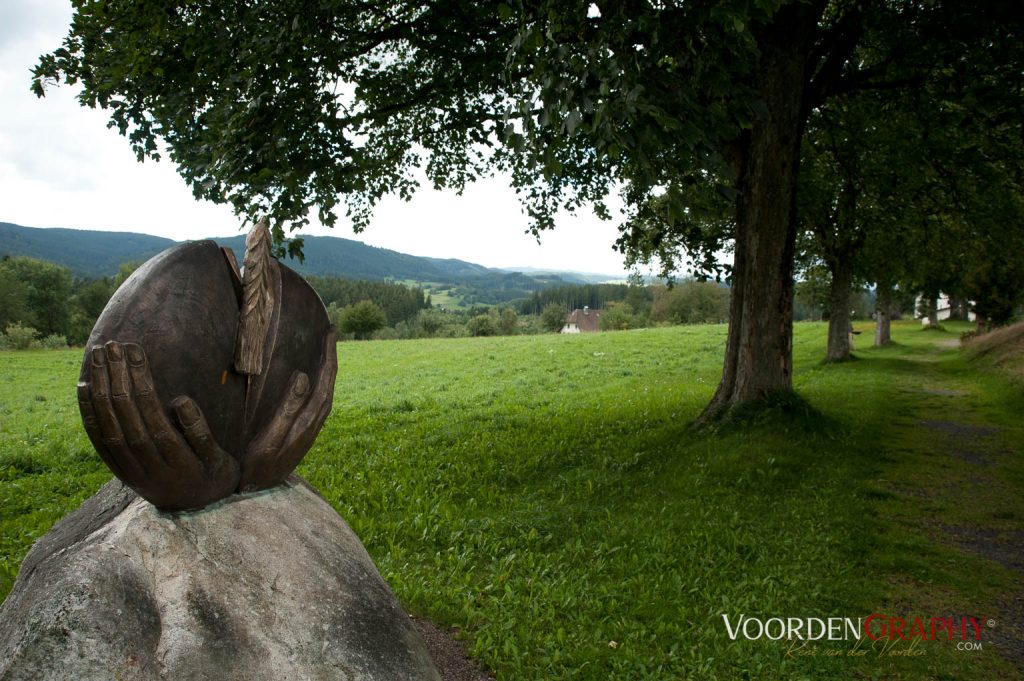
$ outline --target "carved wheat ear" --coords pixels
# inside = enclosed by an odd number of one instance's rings
[[[271,236],[266,217],[255,224],[247,237],[243,277],[243,294],[236,345],[234,363],[236,372],[247,375],[259,375],[263,369],[264,345],[274,306],[274,290],[271,270],[273,261],[271,253]]]

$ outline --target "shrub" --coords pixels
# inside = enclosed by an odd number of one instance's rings
[[[713,282],[691,281],[678,282],[673,288],[660,288],[656,290],[655,299],[650,316],[652,321],[674,324],[718,323],[728,320],[729,300],[729,290]]]
[[[401,334],[396,328],[390,327],[383,327],[373,332],[371,338],[374,340],[397,340],[402,338]]]
[[[489,314],[481,314],[473,317],[467,322],[467,329],[471,336],[492,336],[497,335],[498,329],[493,317]]]
[[[364,300],[354,305],[346,306],[336,313],[336,321],[332,320],[342,332],[353,334],[357,340],[364,340],[370,338],[374,332],[387,326],[387,319],[384,310],[369,300]]]
[[[564,306],[553,302],[546,305],[541,312],[541,323],[544,328],[552,332],[559,332],[565,324],[567,315]]]
[[[600,317],[600,327],[602,331],[625,330],[639,328],[643,326],[643,321],[639,316],[635,314],[632,307],[627,303],[617,303],[609,306]]]
[[[501,312],[498,324],[501,335],[515,335],[518,331],[518,316],[514,310],[510,308],[504,308]]]
[[[6,347],[13,350],[22,350],[30,348],[36,340],[38,333],[35,328],[23,326],[19,323],[15,323],[8,326],[5,331],[4,338]]]
[[[54,334],[50,334],[42,339],[41,344],[42,347],[48,349],[65,349],[68,345],[67,339],[64,335]]]
[[[418,314],[417,321],[425,337],[432,337],[438,334],[445,325],[444,313],[434,310],[423,310]]]

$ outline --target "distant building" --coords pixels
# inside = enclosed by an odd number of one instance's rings
[[[953,301],[945,294],[940,294],[936,301],[937,318],[939,322],[945,321],[953,317],[967,321],[976,321],[975,313],[970,310],[971,301],[959,300]],[[919,295],[915,301],[915,310],[923,325],[928,325],[929,321],[927,313],[927,301],[924,297]]]
[[[588,306],[581,309],[577,309],[569,314],[563,327],[560,332],[563,333],[585,333],[600,331],[600,325],[599,321],[601,312],[596,310],[591,310]]]

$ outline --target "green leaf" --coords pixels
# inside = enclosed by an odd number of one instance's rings
[[[582,121],[582,117],[579,111],[573,110],[568,115],[565,122],[566,129],[569,135],[573,135]]]

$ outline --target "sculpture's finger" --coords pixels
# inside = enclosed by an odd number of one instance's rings
[[[308,376],[303,372],[295,371],[291,377],[284,401],[279,409],[269,424],[263,428],[248,450],[247,455],[247,461],[253,456],[260,458],[276,456],[296,420],[297,415],[307,402],[309,383]]]
[[[154,445],[165,463],[174,469],[188,463],[182,458],[191,455],[185,441],[168,418],[153,387],[152,379],[144,352],[139,345],[132,343],[124,343],[121,348],[127,362],[135,406],[150,440]]]
[[[132,382],[125,360],[123,346],[115,341],[107,341],[105,348],[110,386],[110,396],[112,405],[128,449],[143,468],[152,473],[162,464],[166,463],[154,443],[136,405]]]
[[[111,401],[109,376],[107,369],[107,359],[103,346],[94,346],[91,351],[90,375],[89,388],[93,415],[99,428],[102,448],[115,462],[124,475],[123,479],[131,484],[136,484],[145,477],[146,471],[145,466],[135,459],[127,445]]]
[[[241,492],[268,488],[283,481],[309,449],[331,409],[337,365],[336,333],[332,326],[324,337],[322,359],[316,385],[312,391],[304,374],[294,374],[283,408],[274,420],[247,449],[244,461],[240,486]],[[301,407],[293,413],[294,407],[301,399]]]
[[[171,406],[177,417],[186,440],[203,466],[210,472],[216,472],[226,463],[226,459],[235,460],[216,443],[211,433],[206,420],[198,406],[192,399],[186,396],[181,396],[172,401]]]
[[[332,407],[330,400],[323,403],[318,411],[314,413],[307,424],[301,429],[297,427],[291,432],[288,441],[284,446],[288,456],[294,459],[293,467],[302,459],[312,446],[331,411]]]
[[[330,379],[332,383],[336,375],[338,363],[337,350],[337,331],[334,326],[330,326],[324,338],[322,348],[322,359],[321,376],[329,371],[331,377]]]
[[[286,446],[290,448],[311,431],[312,436],[308,438],[309,443],[307,447],[311,445],[332,407],[337,371],[336,331],[332,326],[324,337],[322,360],[315,387],[309,399],[293,425]]]
[[[123,478],[124,474],[117,462],[110,456],[102,442],[102,434],[94,412],[89,384],[85,382],[78,382],[77,387],[77,392],[81,416],[88,436],[94,448],[105,463],[117,477]]]

